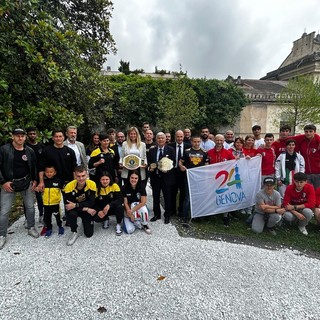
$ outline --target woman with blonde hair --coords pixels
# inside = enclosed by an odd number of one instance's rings
[[[120,154],[120,161],[119,166],[122,170],[121,175],[122,179],[127,180],[129,173],[129,169],[123,166],[123,158],[129,155],[133,155],[138,156],[141,160],[141,164],[139,168],[137,168],[142,183],[145,184],[146,176],[147,157],[146,156],[146,147],[145,143],[141,141],[140,133],[136,127],[130,127],[127,132],[127,139],[123,142]]]

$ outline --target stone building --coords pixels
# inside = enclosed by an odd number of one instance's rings
[[[286,86],[288,80],[300,75],[313,77],[320,80],[320,34],[315,35],[315,31],[309,34],[303,33],[300,39],[293,42],[293,46],[290,53],[277,70],[269,72],[259,80],[247,79],[241,79],[241,77],[234,79],[229,76],[227,80],[232,81],[239,87],[243,89],[247,97],[251,102],[243,109],[237,122],[232,129],[238,135],[244,136],[251,132],[252,126],[256,124],[260,125],[262,129],[262,134],[269,132],[274,134],[277,137],[279,133],[279,127],[286,122],[286,119],[279,118],[280,108],[276,101],[282,89]],[[223,132],[226,128],[220,128],[219,132]]]

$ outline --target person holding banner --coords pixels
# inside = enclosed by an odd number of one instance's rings
[[[200,136],[193,136],[191,139],[191,148],[185,150],[183,156],[179,162],[179,167],[182,172],[184,172],[188,169],[199,167],[208,164],[208,160],[207,153],[204,149],[200,148],[201,140]],[[183,204],[183,222],[187,222],[189,214],[190,208],[190,197],[187,177],[185,174],[185,196]]]
[[[209,150],[208,152],[209,164],[213,164],[222,162],[235,159],[235,157],[232,152],[229,151],[231,150],[226,150],[224,147],[224,136],[220,134],[216,134],[214,142],[215,142],[215,146],[214,148]],[[223,222],[225,227],[229,227],[230,223],[230,219],[229,214],[230,213],[226,212],[224,213],[223,214]]]
[[[258,192],[256,196],[256,202],[254,215],[252,223],[252,231],[256,233],[262,233],[265,226],[270,233],[275,236],[276,232],[274,228],[280,221],[282,217],[286,210],[283,208],[281,208],[281,197],[278,191],[274,190],[275,184],[275,179],[272,177],[266,177],[263,181],[263,189]]]

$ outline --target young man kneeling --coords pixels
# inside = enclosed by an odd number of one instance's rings
[[[94,229],[94,224],[93,217],[97,211],[92,208],[95,202],[96,186],[94,181],[87,179],[87,170],[84,166],[80,165],[75,168],[75,179],[67,184],[64,190],[65,194],[64,198],[66,211],[67,221],[71,228],[71,234],[69,239],[67,243],[70,246],[74,244],[78,237],[77,228],[77,218],[81,217],[83,225],[84,233],[87,237],[92,237]]]
[[[258,192],[256,196],[256,200],[255,211],[252,223],[252,231],[258,233],[262,233],[265,225],[270,233],[273,235],[276,235],[276,231],[274,229],[275,225],[280,222],[281,218],[285,211],[285,209],[281,207],[281,197],[278,191],[274,190],[275,184],[275,179],[272,177],[266,177],[263,181],[263,189]]]
[[[294,179],[294,183],[288,186],[286,189],[284,196],[283,204],[286,210],[284,215],[284,219],[289,222],[298,221],[298,228],[301,233],[305,235],[308,235],[306,228],[307,225],[313,216],[313,212],[312,210],[315,206],[316,202],[315,191],[313,185],[307,183],[307,174],[300,172],[294,174],[293,179]]]

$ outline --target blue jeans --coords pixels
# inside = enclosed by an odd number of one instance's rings
[[[1,189],[1,199],[0,222],[0,236],[6,236],[7,234],[8,225],[9,217],[9,213],[11,212],[11,208],[16,196],[16,192],[7,192],[3,189]],[[21,191],[20,193],[22,197],[26,212],[27,224],[27,228],[29,229],[35,225],[35,218],[34,197],[34,193],[31,189],[31,183],[29,187],[26,191]]]

